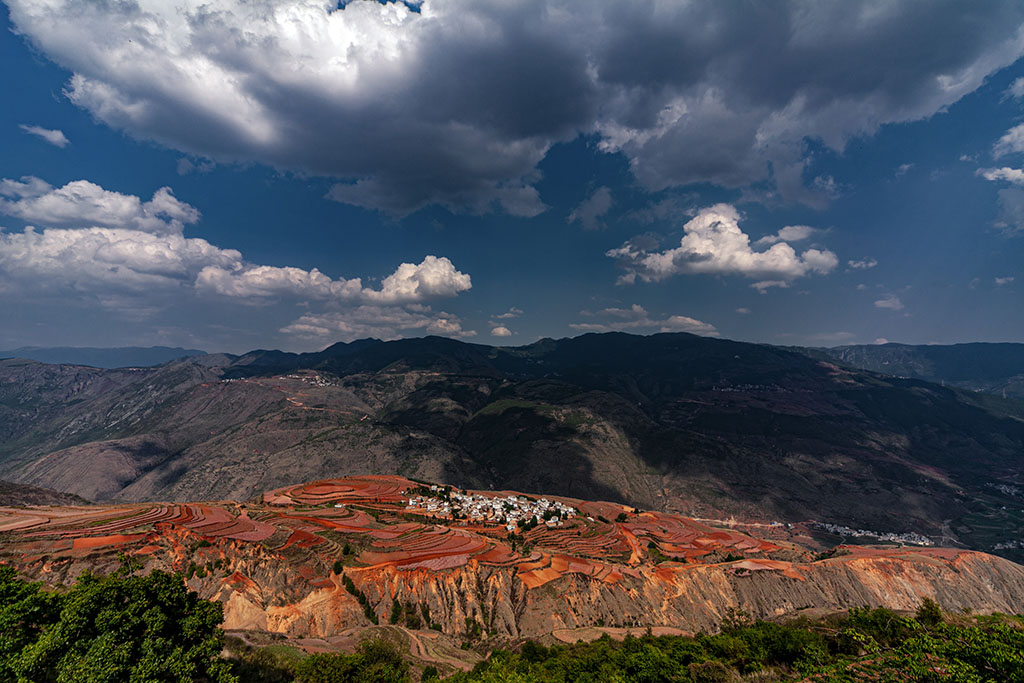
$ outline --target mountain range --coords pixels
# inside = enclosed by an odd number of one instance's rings
[[[912,345],[887,343],[874,345],[857,345],[828,348],[801,349],[812,356],[829,359],[854,367],[891,375],[910,377],[1009,397],[1024,398],[1024,343],[972,343],[949,345]]]
[[[270,488],[333,476],[378,473],[397,474],[481,489],[514,489],[626,503],[641,508],[712,518],[815,523],[823,544],[836,543],[850,533],[922,533],[938,542],[1020,557],[1024,529],[1020,462],[1024,449],[1024,403],[1009,398],[854,368],[801,351],[683,334],[633,335],[611,332],[504,348],[433,337],[386,342],[370,340],[336,344],[319,353],[297,354],[260,350],[237,356],[213,353],[150,368],[105,369],[17,360],[0,361],[0,479],[55,489],[98,501],[246,499]]]
[[[15,358],[28,359],[51,364],[70,364],[102,368],[145,367],[159,365],[182,358],[204,355],[205,351],[176,347],[153,346],[155,347],[121,347],[113,348],[91,347],[22,347],[0,352],[0,358]]]

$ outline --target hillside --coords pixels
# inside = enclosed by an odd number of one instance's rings
[[[141,367],[155,366],[186,357],[205,355],[204,351],[174,347],[154,346],[156,347],[129,347],[107,348],[83,347],[22,347],[0,352],[0,358],[16,358],[32,360],[50,364],[68,364],[104,368]]]
[[[1008,397],[1024,398],[1024,343],[971,343],[951,345],[911,345],[888,343],[879,345],[860,345],[806,349],[811,356],[831,359],[851,367],[897,376],[915,378]]]
[[[647,509],[714,518],[835,524],[878,533],[924,533],[942,544],[957,544],[1020,558],[1024,527],[1019,459],[1024,451],[1024,403],[924,382],[853,370],[781,348],[676,334],[643,337],[616,333],[541,342],[518,348],[497,348],[438,338],[341,343],[314,355],[259,351],[238,357],[208,356],[156,368],[111,371],[0,360],[0,476],[101,501],[247,499],[267,489],[340,474],[392,473],[476,488],[511,488],[590,499],[614,500]],[[843,538],[819,529],[821,543],[829,546]]]
[[[110,571],[124,554],[137,560],[143,568],[182,571],[191,590],[224,603],[226,629],[274,632],[297,638],[325,640],[379,623],[403,627],[421,654],[463,642],[484,647],[525,637],[554,636],[569,642],[627,628],[655,627],[670,633],[713,631],[737,608],[756,618],[779,617],[810,609],[820,613],[867,605],[912,611],[926,595],[950,610],[1021,612],[1024,608],[1024,568],[1003,559],[975,552],[925,547],[841,547],[828,554],[815,554],[795,541],[808,538],[801,529],[764,528],[771,538],[709,525],[689,518],[609,503],[491,491],[459,492],[398,477],[375,476],[321,481],[272,491],[249,503],[134,504],[83,508],[0,509],[0,558],[28,577],[69,584],[84,569]],[[517,514],[522,522],[543,517],[540,523],[506,526]],[[496,519],[481,508],[496,509]]]
[[[89,505],[88,501],[76,495],[28,485],[0,481],[0,506],[58,506]]]

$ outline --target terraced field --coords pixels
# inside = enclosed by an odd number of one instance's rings
[[[560,523],[542,524],[510,534],[501,520],[441,518],[407,503],[425,484],[395,476],[359,476],[275,489],[253,503],[227,501],[180,504],[0,508],[0,562],[16,565],[23,574],[53,583],[69,583],[84,569],[110,570],[129,556],[146,568],[182,571],[190,587],[205,597],[224,601],[228,627],[321,637],[388,618],[400,602],[408,613],[423,614],[422,624],[459,638],[472,621],[486,633],[534,636],[564,628],[654,626],[709,629],[730,609],[738,606],[756,615],[782,614],[806,607],[838,608],[863,604],[914,605],[922,594],[942,596],[950,608],[969,603],[979,609],[1019,610],[1024,588],[1024,568],[991,556],[945,549],[841,548],[826,558],[782,539],[767,540],[667,513],[641,511],[615,503],[556,498],[577,513]],[[479,496],[506,497],[510,492],[476,491]]]

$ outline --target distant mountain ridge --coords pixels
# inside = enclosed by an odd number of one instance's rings
[[[176,347],[155,346],[151,347],[118,347],[114,348],[94,347],[23,347],[6,351],[0,351],[0,358],[22,358],[50,364],[68,364],[110,369],[125,367],[149,367],[188,357],[206,355],[206,351]]]
[[[44,488],[21,484],[16,484],[0,480],[0,506],[61,506],[90,505],[89,501],[73,494],[59,492]]]
[[[828,358],[850,366],[896,376],[908,377],[1011,397],[1024,398],[1024,343],[969,343],[950,345],[914,345],[888,343],[877,345],[854,345],[829,348],[809,348],[804,351],[813,357]]]

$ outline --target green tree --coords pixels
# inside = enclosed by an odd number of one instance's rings
[[[401,603],[397,599],[393,599],[392,605],[389,618],[389,623],[393,624],[397,624],[401,618],[403,611]]]
[[[237,681],[230,671],[228,663],[219,658],[224,638],[219,626],[223,619],[222,604],[199,599],[195,593],[187,591],[180,575],[156,571],[147,576],[131,576],[121,570],[103,578],[85,572],[62,598],[59,619],[33,643],[24,648],[15,665],[19,678],[34,681],[87,681],[94,683],[175,681],[183,683],[199,680],[233,683]]]
[[[296,678],[299,683],[408,683],[410,679],[408,665],[395,645],[383,639],[371,639],[361,643],[354,655],[336,654],[315,654],[308,657],[296,666]]]
[[[942,610],[938,603],[930,597],[924,597],[916,611],[916,620],[925,626],[933,627],[942,622]]]
[[[21,651],[37,640],[46,628],[57,622],[61,608],[61,595],[42,590],[40,584],[26,582],[19,580],[13,567],[0,565],[0,681],[14,680],[16,676],[15,666]]]

